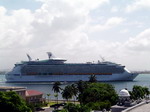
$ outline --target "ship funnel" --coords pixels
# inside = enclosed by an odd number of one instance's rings
[[[27,56],[30,62],[32,59],[28,53]]]
[[[51,52],[47,52],[49,60],[50,58],[51,60],[52,54]]]

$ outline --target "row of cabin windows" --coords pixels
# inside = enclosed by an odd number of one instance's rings
[[[65,75],[63,74],[68,75],[94,75],[92,74],[99,75],[112,75],[112,73],[27,73],[27,75]]]

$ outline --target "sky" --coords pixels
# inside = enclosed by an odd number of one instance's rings
[[[27,53],[31,56],[33,60],[40,59],[48,59],[46,52],[52,52],[54,56],[59,58],[63,58],[67,60],[67,62],[76,63],[92,62],[97,63],[98,60],[102,61],[102,57],[107,61],[115,62],[126,66],[130,70],[150,70],[150,14],[149,16],[150,8],[150,0],[0,0],[0,70],[10,70],[13,68],[15,63],[22,61],[27,61],[28,59],[26,55]]]

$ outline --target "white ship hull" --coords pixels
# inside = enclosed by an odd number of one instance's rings
[[[81,80],[86,81],[88,81],[90,76],[91,75],[54,75],[48,76],[44,75],[36,76],[38,75],[32,76],[25,76],[19,75],[21,76],[16,76],[13,74],[9,75],[6,75],[7,82],[53,82],[57,81],[64,82],[73,82]],[[100,81],[131,81],[139,74],[134,74],[125,72],[120,74],[104,75],[96,75],[97,80]]]

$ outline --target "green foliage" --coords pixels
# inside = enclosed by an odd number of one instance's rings
[[[73,95],[72,87],[69,85],[67,86],[66,86],[64,90],[62,92],[62,97],[68,100],[69,99],[71,99]]]
[[[100,102],[100,106],[101,110],[106,109],[106,110],[110,110],[111,105],[109,101],[104,101],[106,102]]]
[[[79,93],[82,94],[84,90],[88,87],[88,82],[86,82],[81,80],[76,83]]]
[[[85,105],[80,105],[78,104],[76,105],[72,103],[68,103],[64,108],[64,110],[60,112],[90,112],[92,110],[90,108]]]
[[[100,106],[99,102],[94,102],[96,103],[93,102],[89,102],[91,103],[87,103],[87,106],[91,108],[93,110],[100,110],[101,109]]]
[[[74,84],[71,85],[72,90],[71,90],[73,94],[73,96],[75,96],[76,97],[78,93],[78,89],[76,85]]]
[[[17,92],[11,92],[13,91],[9,92],[0,92],[0,112],[31,112],[31,109],[28,107],[27,106],[24,100],[17,94],[15,93]]]
[[[74,98],[74,102],[75,100],[75,99],[78,93],[78,89],[75,84],[70,85],[66,86],[62,92],[62,96],[64,99],[68,99],[67,100],[72,98],[73,96]]]
[[[97,82],[96,76],[94,74],[89,77],[89,81],[90,83],[94,83]]]
[[[64,109],[61,110],[61,111],[58,112],[70,112],[68,110]]]
[[[69,103],[63,108],[69,111],[70,112],[78,112],[78,107],[79,109],[78,105],[76,105],[72,103]]]
[[[59,93],[61,89],[60,87],[61,83],[58,81],[56,82],[55,82],[52,89],[55,93]]]
[[[131,90],[130,92],[130,96],[131,94],[130,98],[135,100],[144,98],[145,97],[149,95],[149,89],[147,87],[137,86],[139,85],[134,85],[131,93]]]
[[[91,108],[93,110],[104,110],[102,109],[110,110],[111,105],[109,101],[106,101],[102,102],[94,102],[96,103],[91,102],[86,105]]]
[[[75,101],[77,98],[78,92],[79,92],[76,84],[72,84],[71,87],[72,87],[72,91],[74,99],[74,104],[75,102]]]
[[[86,105],[80,105],[79,112],[91,112],[91,108],[90,108]]]
[[[148,96],[150,94],[149,89],[148,87],[143,87],[143,89],[145,96]]]
[[[56,81],[53,86],[52,90],[56,93],[57,93],[57,94],[53,95],[56,97],[57,97],[57,104],[58,104],[58,92],[59,94],[61,89],[62,90],[61,86],[60,88],[61,83],[58,81]]]
[[[61,110],[55,110],[52,112],[69,112],[67,110],[63,109]]]
[[[97,102],[105,102],[106,100],[111,102],[109,103],[112,105],[116,104],[117,100],[118,100],[118,96],[112,85],[104,83],[92,83],[90,84],[89,84],[87,88],[84,90],[82,94],[80,94],[79,101],[83,101],[80,103],[86,104],[90,102],[96,103]]]

